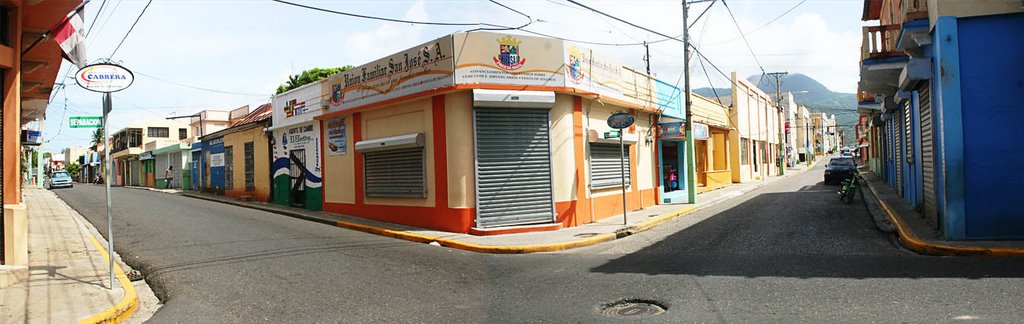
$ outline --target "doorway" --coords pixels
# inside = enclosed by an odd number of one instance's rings
[[[306,158],[304,149],[297,149],[289,152],[289,158],[290,162],[289,167],[289,171],[291,182],[291,188],[289,192],[291,206],[304,208],[306,204],[305,187],[305,164]]]

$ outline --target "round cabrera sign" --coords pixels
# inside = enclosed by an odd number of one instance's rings
[[[125,89],[133,83],[134,77],[130,71],[119,65],[113,64],[100,63],[86,66],[81,69],[76,75],[76,81],[82,87],[88,90],[98,92],[116,92]]]
[[[612,115],[607,119],[607,123],[609,127],[616,129],[622,129],[630,127],[634,122],[634,116],[629,113],[625,112],[620,112]]]

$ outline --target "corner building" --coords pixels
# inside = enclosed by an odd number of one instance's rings
[[[628,210],[633,211],[657,204],[660,192],[656,150],[656,131],[659,116],[654,79],[605,58],[580,45],[553,39],[485,32],[470,32],[445,36],[325,79],[321,84],[320,108],[313,131],[320,139],[323,210],[389,222],[455,232],[481,235],[555,229],[584,224],[622,214],[622,186],[626,189]],[[619,140],[605,120],[615,112],[629,112],[635,116],[635,124],[621,132],[626,154],[620,153]],[[625,181],[621,178],[620,157],[626,160]]]

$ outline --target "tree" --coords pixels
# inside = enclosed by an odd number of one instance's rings
[[[350,65],[334,68],[327,68],[323,69],[319,68],[315,68],[303,71],[301,74],[293,75],[289,76],[287,81],[279,86],[276,91],[277,94],[283,93],[310,83],[315,82],[335,74],[346,71],[354,67]]]
[[[92,140],[91,144],[99,144],[104,142],[103,139],[103,135],[102,128],[98,128],[93,132],[92,136]]]
[[[77,162],[73,162],[73,163],[67,165],[65,169],[72,177],[76,177],[77,178],[79,173],[81,169],[81,167]]]

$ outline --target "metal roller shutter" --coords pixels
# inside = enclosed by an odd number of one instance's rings
[[[477,221],[479,227],[490,227],[550,222],[554,220],[552,189],[549,132],[549,111],[540,109],[479,109],[475,110],[477,201]]]
[[[176,151],[169,154],[170,158],[169,165],[173,167],[173,171],[172,173],[173,177],[172,186],[174,188],[181,188],[182,174],[183,167],[182,162],[182,154],[180,151]]]
[[[366,197],[426,197],[424,147],[411,148],[390,150],[364,153],[365,187]]]
[[[630,173],[629,147],[627,145],[623,154],[618,144],[604,143],[590,143],[590,168],[591,188],[598,188],[617,187],[621,185],[623,181],[622,174],[622,167],[620,157],[625,160],[625,185],[631,184]]]
[[[902,164],[904,158],[903,154],[902,128],[900,122],[897,118],[892,119],[893,125],[894,147],[893,146],[896,178],[896,190],[899,196],[903,197],[903,180],[902,176],[903,168]],[[898,111],[902,112],[903,108]],[[898,115],[896,117],[903,117]]]
[[[930,84],[926,80],[919,89],[920,114],[921,118],[921,159],[923,175],[924,206],[923,206],[925,218],[935,227],[938,222],[935,183],[934,149],[933,130],[933,119],[930,98]]]

